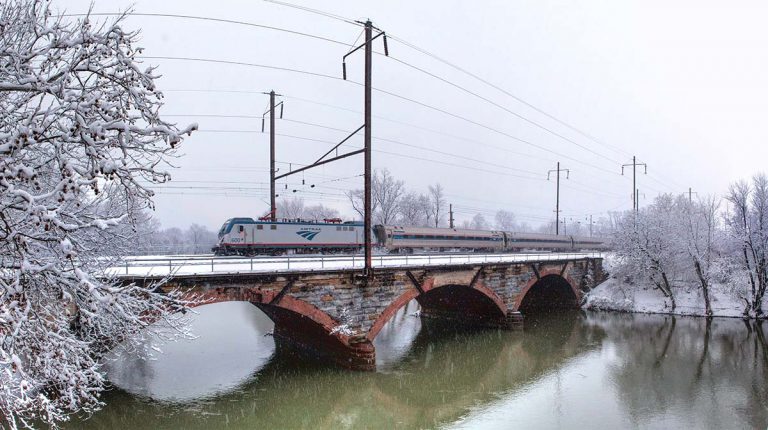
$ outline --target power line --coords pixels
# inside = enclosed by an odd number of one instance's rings
[[[61,16],[131,16],[154,17],[163,17],[206,21],[247,26],[283,32],[324,41],[335,44],[349,46],[347,43],[326,37],[284,28],[237,20],[177,14],[145,13],[132,12],[134,13],[100,13],[78,14],[65,14]],[[392,39],[404,45],[453,68],[513,98],[519,102],[597,143],[621,152],[626,152],[599,140],[585,132],[567,123],[496,85],[430,52],[404,40],[390,35]],[[271,0],[264,0],[272,3],[321,15],[355,25],[362,25],[350,19],[323,11],[293,4]],[[399,59],[394,59],[399,62],[466,91],[470,92],[462,87],[423,69]],[[256,67],[275,68],[275,67],[237,62],[221,62],[232,64],[251,65]],[[491,101],[486,100],[533,124],[539,125],[516,113],[508,110]],[[299,71],[295,69],[281,68],[275,69],[302,73],[307,71]],[[589,151],[594,152],[566,138],[565,139]],[[663,185],[669,185],[651,178]],[[318,76],[323,75],[307,72]],[[551,132],[548,128],[541,127]],[[602,154],[597,154],[605,158]],[[333,77],[328,75],[324,77]]]
[[[290,29],[243,21],[228,19],[217,18],[178,14],[150,13],[140,13],[136,12],[124,13],[95,13],[66,14],[60,15],[64,17],[106,16],[120,17],[125,16],[150,17],[175,18],[233,24],[257,28],[272,30],[310,38],[340,45],[349,46],[344,42],[325,37]]]
[[[304,6],[294,4],[275,0],[263,0],[263,1],[283,6],[300,10],[311,13],[341,21],[351,25],[362,26],[362,24],[354,20],[338,15],[316,9],[311,8]]]
[[[144,55],[135,57],[141,59],[153,59],[168,60],[187,61],[209,63],[235,65],[260,68],[282,71],[295,73],[330,79],[334,80],[343,81],[343,79],[339,77],[322,73],[286,67],[268,65],[264,64],[252,63],[237,61],[214,59],[209,59],[193,57],[158,56],[142,56]],[[361,84],[353,81],[349,81],[361,85]]]
[[[499,86],[494,84],[487,80],[426,50],[395,36],[390,35],[390,38],[402,44],[442,63],[466,75],[471,77],[488,86],[501,92],[535,111],[568,128],[576,132],[594,142],[610,148],[619,153],[623,153],[625,156],[629,154],[622,149],[599,140],[587,133],[543,110]]]
[[[513,177],[521,179],[534,180],[543,180],[543,178],[535,178],[517,175],[509,173],[500,172],[463,165],[441,161],[393,152],[381,150],[374,150],[374,152],[410,159],[444,165],[454,167],[494,174]],[[277,133],[278,136],[286,137],[314,142],[331,144],[336,143],[332,141],[287,134],[283,134]]]
[[[492,105],[536,127],[545,131],[595,155],[605,159],[613,163],[619,164],[620,162],[610,158],[583,145],[561,134],[501,105],[488,98],[481,95],[438,75],[399,59],[395,57],[389,56],[392,60],[418,71],[471,95]]]
[[[425,131],[430,133],[483,146],[512,154],[548,162],[553,160],[545,158],[536,155],[515,151],[508,148],[489,144],[485,142],[461,136],[456,135],[410,123],[382,116],[374,115],[375,118]],[[163,114],[162,117],[196,117],[229,118],[260,119],[261,117],[253,115],[204,114]],[[293,96],[282,95],[283,98],[309,103],[358,114],[363,112],[345,107]],[[260,92],[243,90],[222,90],[172,89],[163,91],[170,92],[216,92],[231,93],[254,94],[260,94]],[[292,119],[283,118],[280,120],[339,131],[343,129]]]
[[[473,120],[438,107],[389,91],[373,87],[373,90],[426,108],[461,120],[480,127],[548,153],[553,153],[578,163],[607,173],[613,175],[617,174],[616,172],[582,161],[578,159],[552,150],[524,139],[522,139],[493,127]],[[207,59],[188,57],[148,56],[144,56],[140,58],[191,61],[245,66],[285,71],[336,80],[341,80],[343,79],[331,75],[292,68],[244,62],[213,59]],[[359,86],[364,84],[351,80],[346,81]]]
[[[458,154],[451,153],[391,139],[373,136],[373,139],[394,144],[413,148],[477,163],[514,171],[525,173],[537,176],[537,172],[506,166],[477,159]],[[263,133],[258,130],[218,129],[199,129],[198,132],[209,133]],[[283,121],[287,121],[326,129],[341,132],[348,133],[348,130],[304,121],[282,118]],[[280,134],[276,134],[281,136],[325,143],[334,143],[326,140],[310,138],[292,135]],[[164,115],[169,117],[180,116],[187,116],[185,115]],[[206,116],[204,115],[188,115],[191,116]],[[234,115],[230,117],[242,117]],[[252,116],[242,116],[250,118]],[[216,114],[211,116],[218,117]]]

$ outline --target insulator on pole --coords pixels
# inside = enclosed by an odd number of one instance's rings
[[[347,78],[346,63],[344,62],[342,63],[343,69],[343,80],[346,80]]]
[[[387,40],[386,33],[382,33],[383,35],[383,41],[385,56],[388,56],[388,45]]]

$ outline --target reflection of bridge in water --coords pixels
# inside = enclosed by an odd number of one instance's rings
[[[113,426],[200,429],[216,427],[224,415],[233,428],[339,428],[425,428],[453,422],[476,404],[490,401],[501,393],[516,392],[559,366],[565,361],[586,351],[584,345],[598,345],[603,333],[581,330],[581,315],[567,311],[557,319],[530,319],[525,332],[449,330],[438,321],[425,320],[407,353],[387,371],[379,373],[355,373],[316,364],[278,349],[268,364],[259,371],[252,382],[209,403],[203,400],[198,406],[185,406],[200,413],[180,414],[171,405],[138,403],[121,392],[113,393],[107,401],[107,410],[84,423],[96,428]],[[145,409],[137,414],[136,408]]]
[[[542,261],[473,262],[470,258],[463,262],[436,266],[411,266],[376,269],[374,277],[364,277],[356,270],[294,271],[279,273],[237,273],[175,276],[165,288],[179,288],[207,303],[234,301],[250,302],[260,308],[275,324],[274,336],[280,348],[289,347],[302,353],[352,369],[374,371],[376,362],[374,340],[384,325],[404,306],[414,299],[421,305],[422,316],[448,321],[458,326],[475,327],[492,327],[510,329],[521,326],[525,308],[577,308],[582,295],[602,279],[602,258],[552,254]],[[153,280],[145,277],[134,281],[145,282]]]
[[[301,358],[276,355],[245,384],[225,395],[176,406],[143,400],[119,391],[106,395],[106,409],[89,420],[73,423],[72,428],[173,428],[196,429],[223,427],[236,428],[430,428],[455,424],[474,426],[490,423],[503,427],[514,422],[524,427],[555,427],[565,422],[611,428],[640,427],[676,428],[678,423],[688,423],[691,428],[765,428],[768,424],[768,347],[764,333],[768,322],[744,322],[732,319],[677,318],[665,316],[561,311],[553,314],[527,317],[525,331],[509,332],[499,330],[447,331],[430,319],[414,337],[410,349],[393,364],[376,373],[349,372]],[[565,395],[564,412],[551,410],[561,378]],[[404,315],[396,320],[406,326],[419,319]],[[191,363],[186,371],[193,372],[197,366]],[[555,411],[562,420],[553,422]]]

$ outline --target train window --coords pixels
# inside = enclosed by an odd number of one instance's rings
[[[356,229],[353,227],[348,227],[349,232],[350,231],[354,231]]]
[[[263,230],[263,225],[257,225],[257,230]]]
[[[270,225],[270,229],[272,230],[276,230],[277,229],[277,225]]]
[[[244,230],[244,226],[240,225],[239,228],[239,232],[243,232]]]
[[[336,229],[337,231],[341,231],[342,229],[342,227],[341,226],[337,226]]]
[[[345,226],[343,227],[342,228],[343,231],[348,231],[348,227]]]

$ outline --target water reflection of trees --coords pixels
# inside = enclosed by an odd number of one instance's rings
[[[606,347],[614,347],[616,356],[609,373],[611,383],[615,385],[621,399],[620,404],[635,425],[651,425],[665,415],[689,417],[691,421],[684,424],[689,428],[713,427],[718,428],[744,427],[765,428],[768,424],[768,347],[765,341],[764,322],[745,322],[733,319],[711,319],[629,314],[619,315],[589,314],[588,323],[606,329]]]

